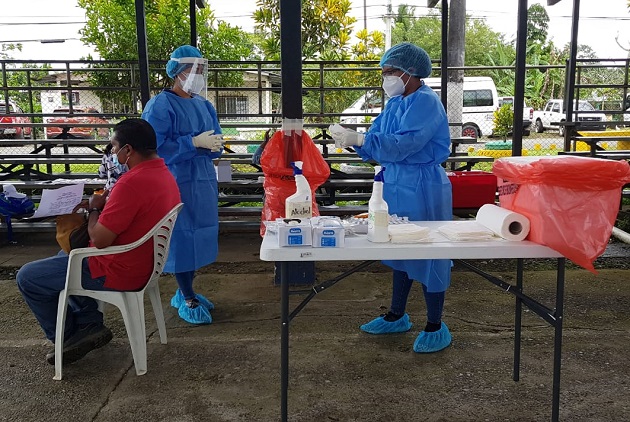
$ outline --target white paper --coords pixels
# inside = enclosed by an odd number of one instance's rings
[[[80,203],[83,197],[84,185],[83,183],[67,186],[56,189],[43,189],[41,199],[39,205],[34,214],[33,218],[68,214],[72,213],[74,208]]]
[[[449,240],[460,241],[486,240],[491,239],[495,236],[494,232],[485,226],[475,221],[454,221],[438,228],[438,232],[447,237]]]

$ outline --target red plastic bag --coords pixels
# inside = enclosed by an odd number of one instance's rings
[[[303,174],[309,183],[313,200],[313,216],[318,216],[319,212],[315,197],[315,190],[329,178],[330,168],[315,144],[306,132],[292,130],[290,131],[279,131],[274,134],[265,148],[261,157],[261,164],[265,178],[264,182],[265,198],[262,213],[262,222],[260,230],[261,237],[265,232],[264,221],[273,221],[277,218],[283,218],[285,213],[285,199],[296,192],[295,181],[290,163],[294,161],[303,161]]]
[[[519,213],[530,219],[531,227],[527,239],[550,247],[575,263],[594,273],[593,263],[606,249],[619,208],[621,189],[626,183],[630,183],[630,167],[627,162],[581,157],[559,156],[557,157],[515,157],[496,160],[493,166],[493,173],[504,181],[499,180],[499,196],[501,206]]]

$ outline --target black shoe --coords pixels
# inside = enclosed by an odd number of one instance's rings
[[[79,360],[92,350],[102,347],[111,341],[113,337],[111,330],[102,324],[90,324],[79,328],[75,334],[74,334],[64,342],[63,357],[63,364],[69,364]],[[54,350],[46,355],[46,359],[49,364],[55,365],[55,354]]]

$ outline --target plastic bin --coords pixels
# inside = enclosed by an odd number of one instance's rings
[[[478,208],[485,204],[494,204],[496,195],[497,185],[497,177],[491,173],[480,171],[456,171],[447,173],[452,185],[453,199],[453,208]]]

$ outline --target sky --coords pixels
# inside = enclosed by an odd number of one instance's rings
[[[76,0],[4,0],[0,17],[0,44],[8,42],[20,42],[24,45],[22,53],[12,53],[14,58],[29,60],[77,60],[89,54],[96,55],[91,48],[82,44],[78,32],[84,25],[85,17],[83,10],[76,5]],[[627,7],[627,0],[581,0],[578,43],[591,45],[599,58],[622,58],[630,56],[630,12]],[[467,13],[476,18],[485,18],[486,22],[493,30],[505,34],[508,40],[516,37],[517,0],[467,0]],[[361,30],[366,23],[368,31],[384,30],[385,26],[383,19],[388,1],[395,12],[399,4],[416,5],[416,15],[427,14],[426,0],[353,0],[351,14],[356,17],[355,30]],[[256,7],[256,0],[207,0],[209,6],[215,13],[216,18],[249,31],[253,29],[252,14]],[[542,3],[546,8],[550,18],[549,35],[557,46],[561,47],[570,41],[572,0],[562,0],[554,6],[546,6],[546,0],[530,0],[527,4]],[[41,43],[49,40],[66,40],[62,43]],[[625,49],[618,46],[615,37]]]

